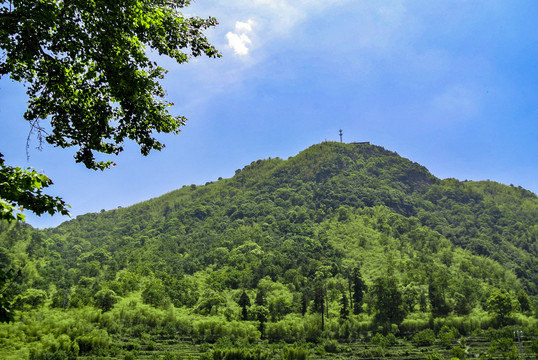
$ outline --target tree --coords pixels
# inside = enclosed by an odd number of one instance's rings
[[[350,277],[350,283],[353,290],[352,301],[353,299],[353,312],[356,316],[361,312],[362,300],[363,300],[364,294],[367,290],[366,284],[364,282],[361,275],[359,267],[354,267],[351,272]]]
[[[149,51],[170,57],[178,63],[187,62],[191,56],[221,57],[218,52],[207,40],[202,31],[218,24],[215,18],[184,17],[180,10],[189,4],[190,0],[130,0],[91,2],[80,0],[63,1],[57,0],[44,1],[24,0],[12,1],[2,0],[0,10],[0,77],[8,74],[12,80],[25,83],[29,100],[24,117],[30,124],[30,132],[35,133],[41,145],[42,141],[64,148],[77,147],[75,160],[94,170],[108,168],[115,163],[95,159],[95,153],[120,154],[125,140],[134,140],[140,147],[141,154],[146,155],[152,150],[161,150],[165,146],[154,138],[154,132],[178,133],[186,118],[171,115],[166,110],[174,104],[164,100],[165,92],[159,83],[167,71],[148,56]],[[41,194],[41,189],[52,184],[50,179],[31,170],[8,167],[0,156],[0,218],[11,220],[24,218],[20,212],[24,208],[38,213],[68,212],[65,205],[60,199]],[[50,122],[50,131],[45,131],[44,121]]]
[[[252,309],[253,318],[259,321],[259,330],[261,334],[262,339],[263,338],[265,334],[265,324],[269,315],[269,310],[264,306],[258,305],[254,305]]]
[[[520,290],[517,294],[517,299],[520,305],[521,311],[526,312],[531,310],[530,301],[528,295],[522,290]]]
[[[384,327],[386,331],[393,323],[399,325],[403,320],[405,316],[404,304],[403,303],[402,294],[398,287],[398,283],[396,279],[392,277],[385,277],[383,276],[376,279],[373,286],[372,291],[375,297],[375,305],[377,312],[375,317],[377,322]]]
[[[324,279],[318,279],[315,284],[314,289],[314,299],[313,306],[315,311],[321,314],[321,331],[324,331],[325,320],[324,317],[325,307],[326,289]]]
[[[94,296],[94,302],[96,307],[100,309],[104,312],[110,311],[114,306],[114,305],[118,300],[118,298],[113,290],[105,288],[97,292]]]
[[[509,293],[505,291],[497,290],[487,299],[486,304],[487,311],[494,315],[500,323],[500,325],[504,325],[504,321],[506,317],[510,315],[513,310],[512,299]]]
[[[13,283],[17,280],[17,277],[21,277],[22,273],[20,269],[16,274],[13,269],[5,270],[0,267],[0,322],[8,322],[13,319],[12,304],[13,299],[14,295],[12,287]]]
[[[39,173],[32,169],[23,169],[19,167],[13,167],[5,165],[2,154],[0,152],[0,219],[11,220],[24,220],[23,209],[27,209],[39,215],[46,213],[53,214],[58,212],[64,215],[68,215],[68,207],[63,200],[57,197],[53,197],[42,193],[43,189],[53,184],[52,181],[45,175]]]
[[[259,289],[257,292],[255,300],[255,304],[258,306],[265,306],[267,303],[266,298],[266,294],[264,289]]]
[[[429,280],[428,291],[429,301],[430,299],[431,310],[434,317],[445,316],[449,314],[451,310],[449,305],[446,300],[445,291],[448,286],[448,278],[446,274],[441,272],[442,271],[437,271]]]
[[[245,290],[244,289],[239,299],[238,304],[242,309],[242,316],[243,320],[248,320],[248,313],[247,306],[248,308],[251,304],[250,298],[249,297]]]
[[[348,300],[346,295],[344,291],[342,294],[341,302],[341,306],[340,313],[341,319],[346,320],[348,317],[349,310],[348,309]]]
[[[154,279],[146,285],[145,289],[141,292],[142,301],[146,304],[156,307],[166,307],[169,305],[170,301],[166,293],[162,280],[158,279]]]

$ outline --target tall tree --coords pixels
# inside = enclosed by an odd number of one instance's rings
[[[252,309],[253,316],[259,323],[259,329],[262,339],[265,335],[265,324],[267,321],[269,315],[269,311],[265,306],[255,305]]]
[[[249,297],[245,290],[244,289],[238,301],[238,305],[241,306],[242,310],[242,316],[243,320],[248,320],[248,313],[247,306],[248,308],[251,304],[250,298]]]
[[[180,10],[189,4],[190,0],[130,0],[90,2],[83,0],[64,1],[60,0],[41,1],[29,0],[8,1],[2,0],[0,8],[0,76],[9,75],[11,79],[25,84],[29,101],[24,117],[39,140],[62,148],[77,147],[74,159],[90,169],[107,169],[114,162],[95,160],[95,153],[120,154],[125,140],[134,140],[140,147],[141,154],[146,155],[152,150],[160,150],[165,146],[154,137],[155,132],[178,133],[186,118],[172,115],[166,110],[174,104],[165,100],[165,92],[159,82],[167,71],[148,56],[150,51],[170,57],[178,63],[184,63],[194,56],[220,57],[218,52],[207,40],[202,31],[218,24],[215,18],[184,17]],[[39,190],[51,184],[47,178],[37,176],[33,171],[7,167],[2,159],[0,163],[0,190],[1,218],[10,220],[22,218],[20,206],[39,213],[68,211],[60,199],[42,196]],[[27,174],[9,177],[12,186],[7,189],[3,178],[12,173]],[[50,123],[50,131],[45,132],[45,122]]]
[[[438,272],[429,279],[428,294],[430,302],[432,314],[436,317],[439,316],[445,316],[449,314],[451,310],[446,300],[445,291],[448,285],[448,281],[445,275]]]
[[[495,290],[491,295],[486,302],[486,307],[488,312],[494,315],[499,322],[501,326],[505,324],[505,318],[510,315],[513,310],[512,299],[509,293],[503,290]]]
[[[326,288],[323,279],[317,279],[314,289],[314,303],[313,303],[315,311],[321,314],[321,330],[324,331],[325,318],[324,314],[325,310],[325,306]]]
[[[341,318],[345,320],[346,319],[348,318],[349,308],[348,310],[349,305],[348,304],[348,300],[347,296],[344,291],[342,294],[341,303],[341,307],[340,312]]]
[[[366,284],[364,282],[361,275],[360,268],[355,266],[350,273],[350,283],[353,290],[352,300],[353,304],[353,314],[358,315],[361,311],[362,302],[364,294],[367,290]]]
[[[259,306],[266,306],[267,304],[266,298],[266,294],[264,289],[259,289],[257,292],[255,300],[255,304]]]
[[[520,290],[517,294],[517,299],[520,305],[521,310],[524,312],[530,311],[531,309],[530,301],[528,295],[522,290]]]
[[[375,317],[377,322],[386,330],[393,324],[399,325],[403,320],[405,316],[405,313],[402,294],[398,286],[397,280],[393,277],[388,277],[382,276],[375,280],[372,290],[376,300],[375,305],[377,312]]]

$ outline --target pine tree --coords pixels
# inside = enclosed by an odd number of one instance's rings
[[[239,299],[238,304],[241,306],[242,310],[242,316],[243,320],[248,320],[248,313],[247,306],[248,308],[251,304],[250,298],[249,297],[245,290],[244,289]]]
[[[321,314],[321,318],[322,322],[321,330],[324,331],[324,325],[325,321],[324,317],[325,307],[325,303],[326,291],[325,286],[323,280],[318,280],[316,283],[314,291],[314,310],[319,313]]]
[[[350,277],[350,283],[352,284],[353,292],[352,301],[353,299],[353,313],[356,315],[360,314],[362,308],[361,307],[364,294],[367,290],[366,284],[364,282],[361,275],[359,267],[355,267],[352,271]]]
[[[345,320],[348,318],[349,309],[348,308],[348,299],[344,291],[342,294],[341,304],[341,308],[340,313],[342,319]]]

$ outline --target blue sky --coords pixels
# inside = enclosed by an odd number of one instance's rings
[[[0,149],[8,164],[43,170],[54,182],[48,193],[63,197],[72,207],[72,216],[134,204],[189,184],[200,184],[233,175],[235,170],[255,160],[271,157],[287,158],[316,143],[326,140],[338,140],[338,129],[343,129],[345,142],[367,141],[384,147],[423,165],[440,178],[454,177],[463,180],[491,180],[523,187],[538,193],[538,21],[538,1],[458,0],[440,1],[278,0],[198,0],[184,10],[184,15],[215,16],[221,25],[206,34],[223,54],[221,60],[198,58],[179,66],[166,59],[159,60],[169,71],[165,82],[169,100],[175,103],[171,113],[188,117],[189,121],[178,136],[159,136],[168,146],[162,151],[142,157],[134,144],[127,144],[125,152],[115,159],[117,166],[104,172],[89,171],[73,160],[74,150],[53,148],[45,144],[42,151],[36,150],[37,140],[33,138],[27,161],[25,148],[29,127],[22,118],[26,103],[25,88],[6,79],[0,80]],[[54,226],[70,218],[27,215],[29,223],[39,228]]]

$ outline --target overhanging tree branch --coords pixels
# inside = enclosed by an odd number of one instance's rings
[[[96,153],[116,155],[123,151],[123,141],[132,140],[139,144],[141,153],[146,156],[152,150],[161,150],[165,146],[155,138],[155,133],[178,133],[187,119],[182,116],[173,116],[167,111],[173,104],[165,99],[165,92],[159,82],[167,72],[147,57],[148,48],[182,63],[195,56],[221,57],[219,53],[208,41],[202,31],[218,25],[215,18],[184,17],[178,10],[189,4],[189,0],[130,0],[103,2],[88,2],[84,0],[52,1],[19,0],[9,10],[0,11],[0,48],[5,55],[0,61],[0,75],[9,74],[12,79],[27,84],[28,108],[23,116],[31,125],[30,134],[37,128],[39,137],[42,133],[41,121],[50,121],[51,130],[44,139],[50,144],[64,148],[76,146],[75,160],[92,169],[105,169],[113,165],[112,161],[100,161],[95,158]],[[36,204],[51,200],[61,213],[64,209],[56,201],[33,194]],[[1,197],[8,207],[20,202],[7,193]],[[2,171],[6,174],[17,168],[6,167],[2,161]],[[50,212],[50,206],[42,209],[34,205],[36,212]],[[36,178],[34,170],[25,170],[30,178]],[[42,177],[39,189],[50,185]]]

